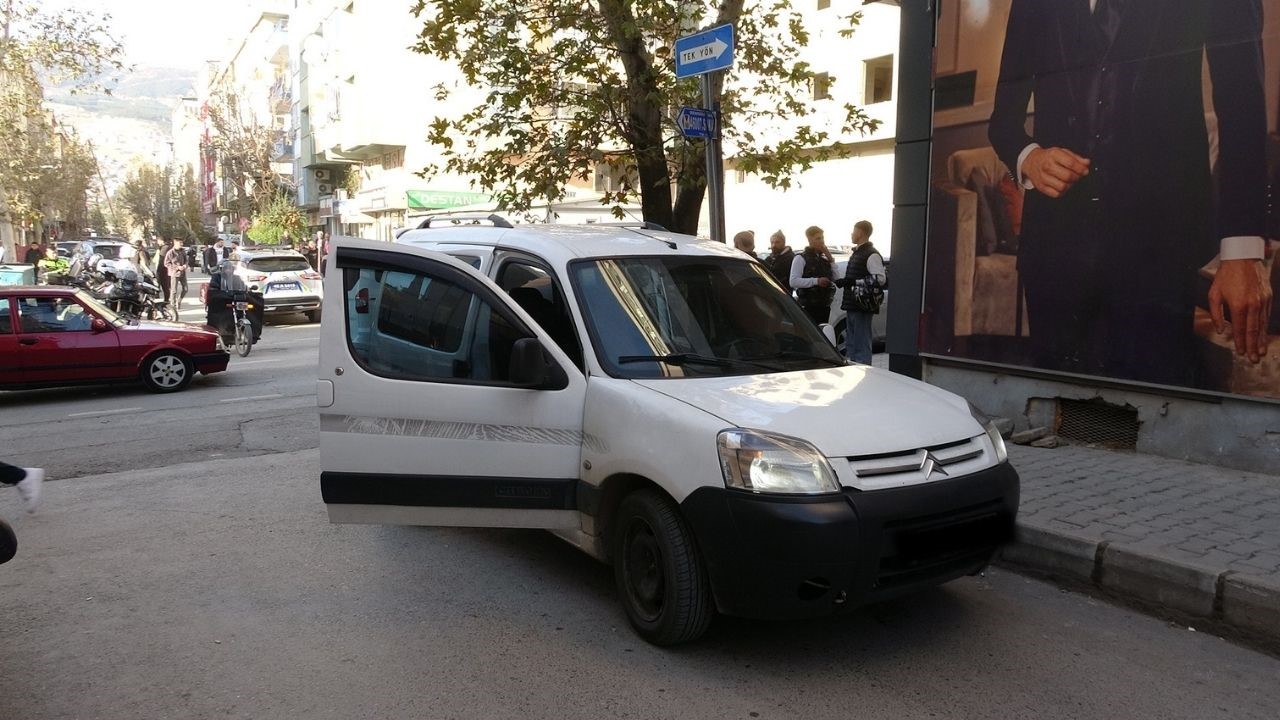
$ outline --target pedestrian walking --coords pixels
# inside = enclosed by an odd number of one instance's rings
[[[755,247],[754,232],[749,230],[739,232],[734,236],[733,241],[734,247],[738,250],[747,254],[756,260]]]
[[[188,257],[181,238],[174,238],[172,246],[165,256],[164,264],[168,273],[168,280],[170,289],[169,300],[176,316],[180,314],[182,301],[188,290],[187,278],[188,264]]]
[[[825,245],[824,231],[819,226],[811,226],[805,230],[808,245],[802,253],[794,258],[790,271],[790,286],[796,291],[800,304],[807,315],[817,324],[828,323],[830,319],[830,307],[835,293],[833,272],[834,262],[831,254]]]
[[[42,495],[42,489],[45,473],[43,469],[18,467],[0,461],[0,484],[14,486],[16,487],[28,513],[34,513],[40,502]]]
[[[774,277],[786,290],[790,294],[792,290],[790,279],[791,268],[796,256],[794,252],[786,243],[785,236],[780,228],[770,236],[770,254],[762,261]]]
[[[835,282],[837,286],[845,289],[841,307],[847,314],[845,337],[845,354],[848,359],[863,364],[872,364],[872,318],[879,312],[883,297],[883,288],[887,282],[887,276],[882,257],[870,241],[873,228],[870,222],[864,220],[856,223],[851,237],[855,248],[847,263],[845,276]]]
[[[43,248],[39,242],[32,242],[26,249],[24,260],[24,264],[34,265],[38,264],[44,256]]]
[[[217,268],[221,260],[223,242],[219,240],[213,244],[206,247],[203,256],[203,262],[206,274],[212,275]]]

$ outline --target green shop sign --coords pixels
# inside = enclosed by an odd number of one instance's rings
[[[484,193],[425,190],[407,190],[408,209],[443,209],[485,203],[492,201],[492,197]]]

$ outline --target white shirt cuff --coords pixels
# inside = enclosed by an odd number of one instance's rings
[[[1015,170],[1017,182],[1022,185],[1025,189],[1030,190],[1035,189],[1034,184],[1024,176],[1022,168],[1026,158],[1032,151],[1041,147],[1038,143],[1031,143],[1022,150],[1017,159],[1017,166]]]
[[[1238,260],[1263,259],[1265,255],[1265,246],[1264,239],[1259,236],[1234,236],[1220,239],[1220,257],[1221,261]]]

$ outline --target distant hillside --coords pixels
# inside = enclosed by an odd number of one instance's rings
[[[177,99],[192,92],[195,75],[193,71],[171,68],[138,67],[107,83],[111,90],[111,95],[96,93],[72,94],[69,84],[51,88],[46,97],[52,103],[80,108],[90,114],[140,121],[167,128]]]
[[[123,97],[151,98],[162,99],[180,97],[192,92],[196,76],[194,71],[172,68],[138,67],[116,79],[112,94]]]

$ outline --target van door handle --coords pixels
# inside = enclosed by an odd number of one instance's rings
[[[19,340],[19,344],[27,346],[35,345],[38,343],[38,339],[34,338],[23,338]]]

